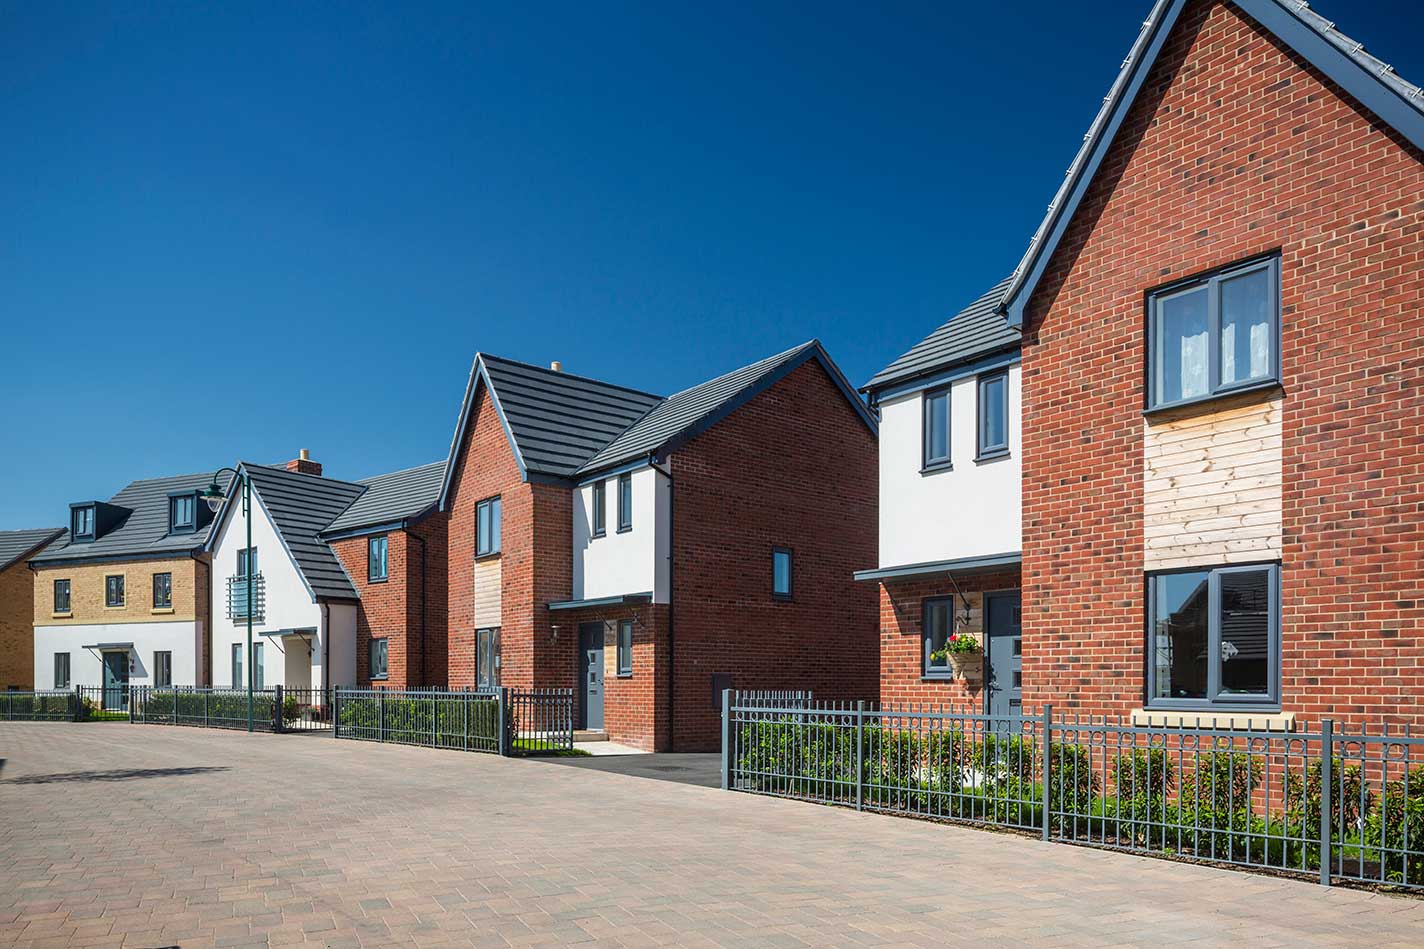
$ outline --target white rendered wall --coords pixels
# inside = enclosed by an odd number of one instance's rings
[[[1021,429],[1020,368],[1016,363],[1009,369],[1009,456],[977,463],[977,382],[973,376],[954,381],[951,387],[951,469],[922,474],[922,392],[914,392],[881,403],[879,564],[881,568],[1014,552],[1021,550]]]
[[[330,639],[330,677],[329,685],[349,688],[356,686],[357,664],[356,647],[357,608],[354,603],[331,603],[329,607],[329,628],[323,631]],[[321,681],[319,668],[313,668],[313,686],[319,686]],[[317,659],[325,658],[319,655]]]
[[[632,530],[619,533],[617,527],[618,475],[605,479],[606,535],[596,538],[592,536],[594,491],[592,484],[581,486],[574,493],[572,508],[572,534],[573,556],[572,599],[588,599],[652,591],[656,602],[667,602],[670,515],[670,492],[667,478],[654,468],[647,467],[632,471],[633,521]]]
[[[192,621],[50,626],[35,627],[34,683],[37,689],[54,689],[54,653],[70,653],[70,685],[100,686],[104,684],[103,662],[99,650],[85,650],[82,646],[108,642],[133,642],[130,658],[130,683],[136,685],[153,685],[153,652],[168,651],[172,653],[173,685],[190,686],[198,684],[196,644],[198,623]]]

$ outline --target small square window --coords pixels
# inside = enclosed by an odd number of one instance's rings
[[[55,579],[54,584],[54,601],[53,612],[58,613],[67,613],[71,611],[71,581],[67,579]]]
[[[476,511],[477,533],[476,556],[485,556],[500,553],[502,545],[501,504],[501,497],[494,497],[478,502]]]
[[[168,572],[153,574],[153,609],[172,609],[172,574]]]
[[[172,651],[154,651],[153,681],[155,686],[162,687],[169,687],[173,685],[172,674]]]
[[[618,532],[631,531],[633,524],[633,498],[632,473],[624,473],[618,477]]]
[[[105,605],[110,608],[123,607],[125,603],[125,577],[121,575],[108,575],[106,579],[106,586]]]
[[[632,668],[633,621],[629,619],[619,620],[617,634],[617,671],[619,676],[632,676]]]
[[[71,682],[70,653],[55,653],[53,658],[54,678],[54,689],[70,688]]]
[[[950,434],[950,391],[948,387],[925,392],[923,399],[923,431],[922,466],[925,470],[948,467],[951,461]]]
[[[370,674],[371,679],[386,679],[388,675],[388,638],[372,638],[370,642],[369,652]]]
[[[385,582],[388,578],[388,535],[380,535],[369,538],[368,543],[368,582]]]
[[[786,548],[773,548],[773,596],[782,599],[791,599],[793,590],[793,555],[791,550]]]
[[[601,480],[594,483],[592,491],[592,537],[598,537],[606,536],[606,482]]]

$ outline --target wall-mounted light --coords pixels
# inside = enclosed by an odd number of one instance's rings
[[[560,628],[558,624],[551,624],[551,637],[552,641],[557,642],[558,637]]]

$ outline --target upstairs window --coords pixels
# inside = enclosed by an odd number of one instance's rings
[[[950,392],[948,387],[925,392],[923,399],[923,433],[922,466],[925,470],[948,467],[951,461],[950,442]]]
[[[95,535],[95,508],[91,505],[73,508],[71,514],[71,538],[76,541],[93,540]]]
[[[370,642],[369,653],[370,675],[371,679],[388,679],[388,638],[372,638]]]
[[[978,377],[977,419],[977,458],[982,459],[1008,454],[1008,375],[1006,370]]]
[[[53,613],[71,613],[71,581],[67,579],[56,579],[54,582]]]
[[[153,609],[172,609],[172,576],[171,572],[153,574]]]
[[[632,675],[632,657],[633,623],[631,619],[619,620],[617,634],[617,674],[624,677]]]
[[[631,473],[624,473],[618,477],[618,531],[623,532],[631,530],[633,525],[633,500],[632,477]]]
[[[169,533],[182,533],[194,531],[196,524],[196,496],[191,494],[174,496],[169,499]]]
[[[603,537],[606,533],[606,482],[601,480],[594,483],[592,490],[592,537]]]
[[[368,581],[373,582],[385,582],[388,578],[387,556],[388,552],[388,535],[380,535],[369,538],[368,543]]]
[[[1161,408],[1203,400],[1242,389],[1279,382],[1279,259],[1274,257],[1236,265],[1153,292],[1149,297],[1149,408]]]
[[[110,608],[123,607],[125,603],[125,577],[121,575],[108,575],[105,581],[105,606]]]
[[[793,562],[792,551],[786,548],[773,548],[773,596],[779,599],[792,599],[792,566]]]
[[[241,578],[246,578],[251,575],[255,575],[257,571],[257,549],[255,547],[240,549],[236,552],[237,560],[236,577]]]
[[[476,556],[484,556],[499,553],[501,549],[501,501],[498,496],[478,502],[476,511],[477,531]]]

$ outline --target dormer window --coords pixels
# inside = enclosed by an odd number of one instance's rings
[[[196,518],[197,506],[195,494],[172,495],[169,499],[169,533],[185,533],[194,531],[196,527]]]
[[[95,537],[95,507],[91,505],[72,507],[71,516],[71,533],[73,541],[92,541]]]

